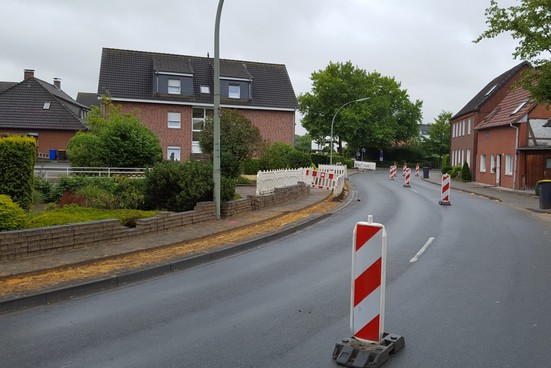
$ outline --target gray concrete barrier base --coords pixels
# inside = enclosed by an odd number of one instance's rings
[[[336,344],[333,353],[333,359],[338,365],[355,368],[375,368],[379,367],[387,361],[391,355],[402,349],[405,345],[405,340],[402,336],[384,333],[381,341],[377,343],[365,343],[353,338],[342,340],[342,342]]]

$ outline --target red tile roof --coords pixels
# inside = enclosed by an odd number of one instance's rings
[[[537,105],[529,99],[531,96],[529,92],[521,88],[514,88],[499,104],[475,129],[485,129],[493,127],[508,125],[511,123],[517,123],[530,111]]]

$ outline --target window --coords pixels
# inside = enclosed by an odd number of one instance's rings
[[[168,146],[167,149],[167,160],[176,161],[180,161],[180,153],[181,151],[179,146]]]
[[[229,86],[228,97],[231,98],[239,99],[240,97],[240,85],[236,84],[230,84]]]
[[[513,174],[513,156],[511,155],[505,155],[505,175],[512,176]]]
[[[181,81],[178,79],[168,79],[168,93],[171,94],[181,94]]]
[[[200,93],[203,94],[210,94],[210,87],[206,85],[201,85],[200,88]]]
[[[213,116],[213,110],[211,109],[197,108],[193,108],[192,113],[193,114],[192,119],[192,153],[202,153],[199,144],[199,140],[202,132],[204,128],[205,120]]]
[[[452,137],[456,137],[456,123],[453,123],[452,128]]]
[[[483,153],[480,157],[480,172],[486,172],[486,155],[484,154]]]
[[[50,109],[51,103],[49,102],[44,102],[43,109],[47,110]]]
[[[467,134],[470,135],[471,133],[471,119],[468,119],[467,128]]]
[[[180,129],[181,127],[181,114],[176,112],[168,112],[168,128],[176,129]]]
[[[496,164],[495,159],[495,155],[491,155],[490,169],[491,173],[495,173],[495,167],[496,169],[495,164]]]
[[[461,135],[464,136],[465,134],[465,122],[464,119],[461,123],[462,129]]]
[[[529,100],[524,100],[526,101],[521,102],[517,107],[510,115],[514,115],[514,114],[518,113],[518,111],[524,107],[524,106],[528,101]]]
[[[470,149],[467,149],[466,152],[466,160],[467,164],[469,167],[470,169],[471,165],[471,161],[470,159],[471,153]]]

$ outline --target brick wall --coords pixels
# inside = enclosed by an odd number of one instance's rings
[[[76,131],[33,130],[31,129],[24,130],[8,129],[0,129],[0,135],[25,135],[29,133],[34,133],[38,134],[37,145],[37,151],[43,153],[49,153],[50,149],[62,150],[66,150],[67,145],[69,141],[76,133]]]
[[[161,232],[180,229],[193,224],[216,219],[216,206],[214,202],[199,202],[193,210],[179,213],[161,213],[154,217],[136,220],[136,228],[123,227],[118,220],[106,220],[87,223],[73,224],[34,229],[0,232],[0,261],[16,260],[36,256],[52,254],[68,250],[95,246],[93,245],[118,242],[144,235],[153,235]],[[284,188],[277,188],[275,193],[268,196],[251,196],[247,198],[225,203],[221,210],[221,214],[226,218],[243,212],[257,210],[262,208],[307,196],[310,190],[303,182],[296,185]]]

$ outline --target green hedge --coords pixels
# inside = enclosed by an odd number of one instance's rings
[[[0,138],[0,194],[6,194],[24,210],[29,210],[32,204],[32,195],[34,172],[34,168],[36,160],[36,142],[34,138],[30,137],[25,137],[11,136],[4,138]]]
[[[0,231],[8,231],[22,229],[26,226],[26,221],[27,217],[25,211],[22,210],[17,204],[13,202],[9,196],[5,195],[0,195]]]

